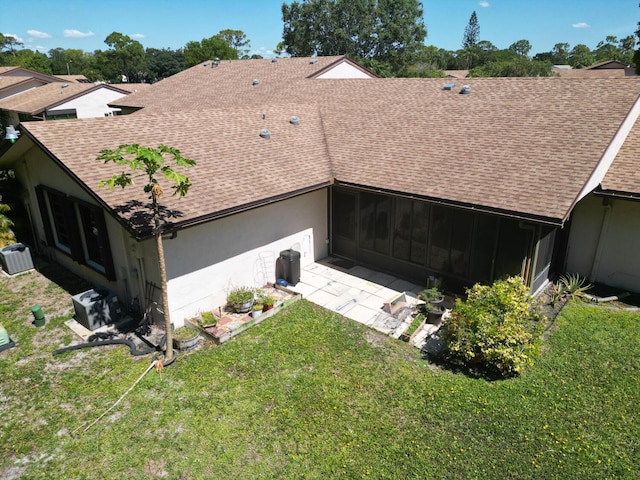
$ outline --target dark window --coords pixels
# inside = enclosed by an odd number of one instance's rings
[[[98,209],[88,207],[87,205],[79,205],[79,209],[87,263],[91,264],[101,270],[104,270],[107,260],[108,240],[103,225],[103,220],[102,211]]]
[[[112,259],[105,220],[101,209],[84,203],[67,196],[63,193],[39,186],[36,190],[46,236],[48,243],[69,255],[76,261],[86,265],[106,275],[111,280],[115,279]]]
[[[48,192],[49,209],[51,217],[51,223],[53,226],[54,240],[57,246],[68,253],[71,253],[71,239],[72,229],[71,225],[72,221],[69,215],[72,206],[66,196],[52,192]]]

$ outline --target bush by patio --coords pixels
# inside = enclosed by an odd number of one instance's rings
[[[445,352],[445,359],[453,365],[492,377],[506,377],[518,375],[531,365],[540,352],[541,336],[544,327],[543,317],[532,308],[533,299],[521,278],[516,276],[494,282],[491,286],[476,284],[467,291],[468,297],[466,301],[457,299],[444,330]]]

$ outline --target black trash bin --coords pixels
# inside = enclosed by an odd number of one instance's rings
[[[288,284],[295,285],[300,281],[300,252],[290,249],[279,252],[282,266],[282,275]]]

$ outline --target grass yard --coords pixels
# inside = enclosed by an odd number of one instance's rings
[[[0,354],[0,478],[127,479],[381,478],[404,479],[595,479],[640,477],[640,315],[574,303],[563,309],[538,364],[519,379],[491,382],[445,371],[423,360],[414,348],[302,301],[220,347],[208,345],[188,355],[182,355],[161,373],[152,370],[114,410],[87,432],[75,431],[110,407],[150,365],[150,357],[132,358],[124,345],[69,352],[53,358],[51,351],[73,341],[63,321],[71,316],[70,308],[59,308],[44,328],[32,327],[28,302],[44,298],[71,307],[69,294],[31,273],[14,279],[0,278],[0,318],[18,346]]]

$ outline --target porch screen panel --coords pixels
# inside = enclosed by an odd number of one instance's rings
[[[473,221],[473,214],[451,208],[441,207],[433,207],[431,226],[431,242],[429,252],[429,266],[434,270],[464,276],[467,271],[469,260],[469,254]]]
[[[419,201],[413,201],[412,224],[411,247],[411,262],[421,265],[426,265],[429,228],[429,207],[425,202]]]
[[[498,218],[486,215],[478,215],[476,222],[476,227],[473,239],[473,243],[471,259],[470,277],[473,282],[489,283],[492,279],[492,275],[493,257],[495,252],[499,222]]]
[[[379,253],[388,255],[390,252],[390,244],[391,234],[390,230],[391,199],[387,196],[365,193],[361,193],[360,198],[360,240],[359,244],[360,248]]]
[[[393,252],[394,257],[406,261],[410,260],[411,254],[412,217],[412,201],[408,199],[396,198],[394,221]]]
[[[518,221],[512,220],[502,219],[501,222],[497,253],[496,255],[495,278],[502,278],[508,276],[524,274],[524,271],[530,248],[533,231],[521,228]]]
[[[356,196],[352,193],[347,193],[335,188],[333,192],[333,226],[334,234],[351,241],[355,241],[357,224],[356,219]]]

